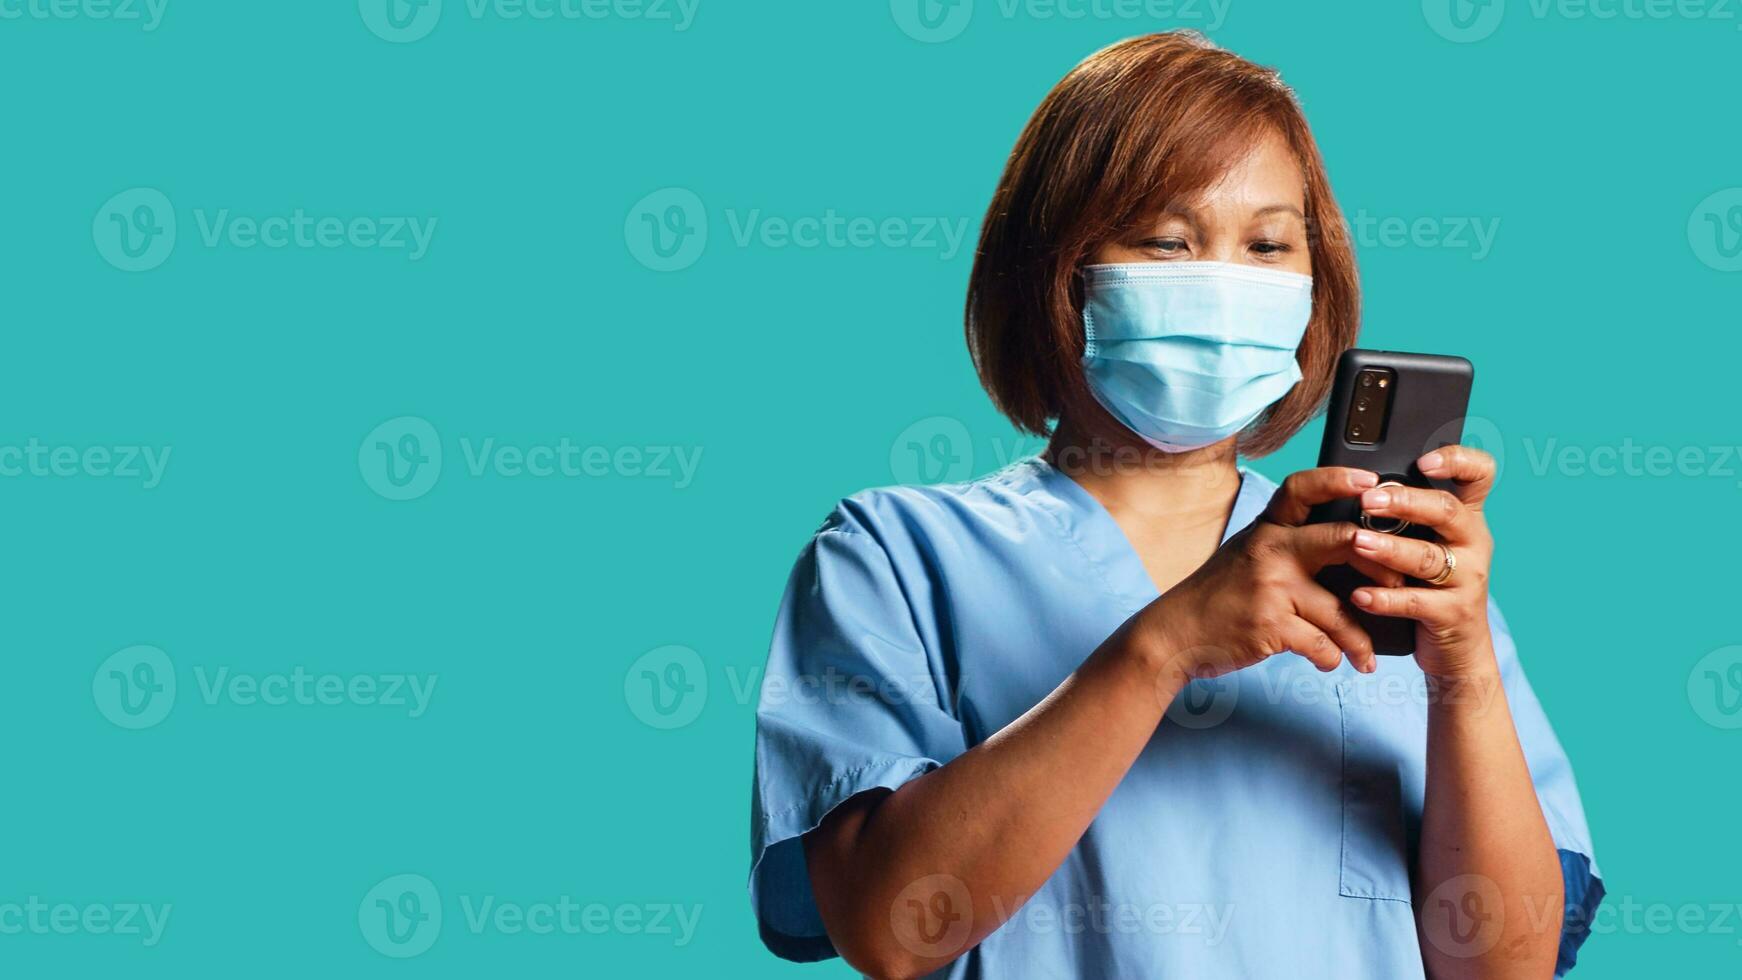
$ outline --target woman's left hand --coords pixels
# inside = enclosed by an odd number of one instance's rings
[[[1451,445],[1422,456],[1416,466],[1427,477],[1454,480],[1456,492],[1395,486],[1365,491],[1360,502],[1365,513],[1375,517],[1398,518],[1433,529],[1440,539],[1436,542],[1362,530],[1356,535],[1355,553],[1422,582],[1414,587],[1363,586],[1350,597],[1357,607],[1370,613],[1417,620],[1417,659],[1425,674],[1450,677],[1495,664],[1487,614],[1489,572],[1494,544],[1481,509],[1493,483],[1496,467],[1492,457],[1481,450]],[[1447,578],[1448,552],[1455,565]]]

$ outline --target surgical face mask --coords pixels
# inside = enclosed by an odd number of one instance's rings
[[[1120,422],[1154,446],[1171,452],[1209,446],[1241,431],[1302,379],[1295,356],[1313,311],[1311,276],[1236,264],[1182,261],[1094,265],[1083,268],[1085,343],[1082,363],[1090,389],[1100,404]]]

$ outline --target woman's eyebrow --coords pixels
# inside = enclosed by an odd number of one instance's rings
[[[1274,213],[1281,213],[1292,214],[1304,222],[1305,216],[1301,209],[1295,205],[1278,203],[1266,206],[1254,212],[1254,217],[1262,217]]]
[[[1195,209],[1178,205],[1168,207],[1156,212],[1141,224],[1150,226],[1158,225],[1170,219],[1176,219],[1182,221],[1195,230],[1200,228],[1201,223]]]

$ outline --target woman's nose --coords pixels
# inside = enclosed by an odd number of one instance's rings
[[[1203,253],[1205,260],[1226,263],[1236,263],[1241,261],[1241,251],[1236,241],[1214,239],[1207,242]]]

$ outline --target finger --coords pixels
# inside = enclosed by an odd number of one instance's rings
[[[1343,660],[1342,648],[1318,627],[1296,615],[1283,627],[1282,638],[1288,649],[1308,660],[1321,672],[1333,671]]]
[[[1376,653],[1370,637],[1351,614],[1347,606],[1331,593],[1322,589],[1305,590],[1295,597],[1296,612],[1299,617],[1316,627],[1333,641],[1347,656],[1356,669],[1364,673],[1371,673],[1376,667]]]
[[[1321,467],[1297,472],[1286,478],[1273,496],[1262,519],[1285,526],[1298,526],[1305,522],[1312,506],[1354,496],[1378,484],[1378,476],[1374,472],[1344,467]]]
[[[1434,626],[1448,625],[1454,620],[1455,598],[1445,590],[1429,588],[1397,588],[1363,587],[1354,591],[1350,599],[1358,608],[1376,615],[1399,617]]]
[[[1404,574],[1379,564],[1375,561],[1363,556],[1357,547],[1355,555],[1348,564],[1374,584],[1387,587],[1400,587],[1406,582]]]
[[[1438,577],[1445,569],[1445,547],[1439,544],[1416,539],[1361,530],[1355,534],[1354,546],[1357,556],[1369,560],[1397,573],[1426,581]],[[1379,583],[1393,586],[1399,583]]]
[[[1491,490],[1498,470],[1494,458],[1485,451],[1460,445],[1451,445],[1426,454],[1417,461],[1417,468],[1428,477],[1453,480],[1457,484],[1456,495],[1468,505],[1479,508]]]
[[[1454,495],[1445,491],[1404,486],[1392,486],[1364,492],[1361,501],[1362,510],[1370,516],[1399,518],[1437,530],[1445,538],[1452,541],[1469,541],[1476,537],[1478,518]]]
[[[1284,531],[1286,546],[1292,550],[1307,571],[1314,572],[1328,565],[1349,563],[1355,556],[1353,541],[1357,528],[1353,523],[1337,522],[1290,528]]]

